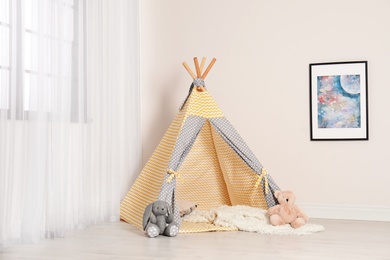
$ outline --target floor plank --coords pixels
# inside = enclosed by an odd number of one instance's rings
[[[17,245],[6,249],[0,255],[0,259],[12,260],[17,259],[37,259],[41,260],[50,259],[150,259],[250,259],[262,257],[271,257],[267,259],[390,259],[390,222],[355,221],[337,220],[311,219],[310,223],[323,224],[326,231],[304,236],[293,236],[265,235],[254,233],[237,231],[233,232],[215,232],[191,234],[181,234],[176,238],[160,237],[152,239],[147,237],[139,230],[124,222],[108,223],[89,227],[82,231],[76,231],[68,232],[66,238],[48,239],[34,245]]]

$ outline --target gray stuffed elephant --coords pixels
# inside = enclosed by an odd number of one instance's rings
[[[179,230],[178,226],[173,222],[174,218],[171,207],[168,202],[162,201],[156,201],[146,206],[143,217],[143,228],[146,233],[149,237],[155,237],[159,235],[163,235],[167,236],[172,237],[177,235]]]

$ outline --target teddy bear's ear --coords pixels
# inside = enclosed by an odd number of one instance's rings
[[[148,205],[145,209],[143,216],[143,230],[145,230],[147,225],[148,225],[150,218],[150,217],[152,213],[152,208],[154,203],[152,203]]]
[[[274,196],[277,198],[281,192],[282,191],[279,190],[275,191]]]

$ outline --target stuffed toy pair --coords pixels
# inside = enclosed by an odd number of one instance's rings
[[[170,204],[164,201],[156,201],[146,206],[143,217],[143,228],[147,235],[152,238],[159,235],[163,235],[173,237],[177,235],[179,230],[178,226],[173,222],[174,218]]]
[[[294,228],[298,228],[304,225],[309,219],[307,215],[301,211],[301,210],[295,203],[296,198],[294,193],[291,191],[276,191],[274,194],[279,204],[269,208],[267,212],[270,220],[270,223],[275,226],[290,224]]]

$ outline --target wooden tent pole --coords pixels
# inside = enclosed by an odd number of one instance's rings
[[[187,64],[188,63],[184,62],[182,63],[185,68],[189,74],[190,74],[193,79],[197,77],[195,75]]]
[[[200,67],[199,64],[197,57],[194,57],[194,62],[196,70],[196,74],[198,75],[195,75],[186,62],[184,62],[182,63],[185,68],[189,74],[190,74],[193,79],[198,78],[200,78],[204,80],[207,75],[213,66],[216,61],[216,57],[215,59],[214,57],[202,75],[202,71],[204,67],[206,59],[204,56],[202,59]],[[206,89],[202,86],[197,86],[196,90],[202,92]]]
[[[200,79],[201,75],[200,69],[197,57],[194,57],[194,62],[196,70],[197,76],[198,79],[199,77]]]
[[[209,65],[201,77],[202,79],[206,79],[205,78],[216,61],[216,60],[217,59],[213,58]]]
[[[207,58],[203,57],[200,65],[200,75],[202,73],[206,59]]]

